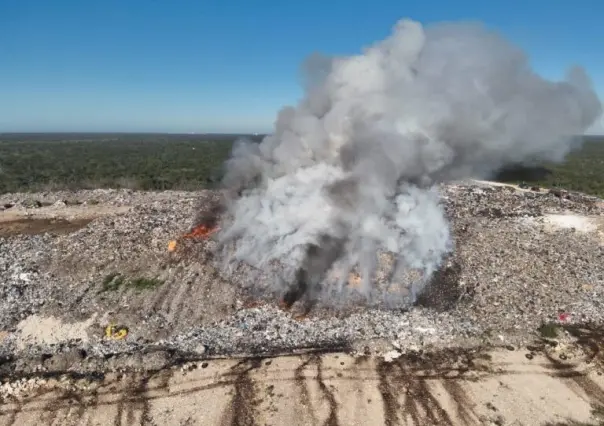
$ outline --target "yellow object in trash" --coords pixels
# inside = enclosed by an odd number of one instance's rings
[[[168,251],[171,252],[175,251],[177,243],[175,240],[171,240],[168,245]]]
[[[105,337],[108,338],[118,340],[124,339],[128,334],[128,328],[124,326],[108,325],[105,329]]]

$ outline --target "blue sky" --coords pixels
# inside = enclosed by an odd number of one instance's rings
[[[497,30],[527,51],[536,70],[549,78],[560,79],[568,66],[577,63],[587,68],[600,94],[604,98],[604,24],[604,3],[600,0],[507,0],[433,0],[413,1],[391,0],[308,0],[303,2],[268,0],[200,0],[196,1],[140,0],[0,0],[0,131],[82,131],[259,132],[271,130],[277,110],[283,105],[295,103],[300,98],[299,69],[302,59],[316,51],[331,54],[356,53],[364,46],[388,35],[392,26],[399,18],[408,17],[424,23],[459,20],[478,20]]]

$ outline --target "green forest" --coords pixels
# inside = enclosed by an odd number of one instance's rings
[[[142,190],[164,190],[168,189],[191,190],[215,187],[221,179],[223,162],[228,158],[233,143],[239,135],[186,135],[122,134],[0,134],[0,193],[13,192],[46,191],[65,189],[123,188]],[[570,154],[563,164],[543,164],[533,168],[519,167],[509,167],[499,173],[495,178],[500,181],[574,190],[604,197],[604,138],[587,137],[580,148]],[[258,142],[262,136],[252,135]]]
[[[219,181],[222,171],[221,166],[230,153],[233,140],[207,140],[194,137],[183,137],[144,135],[137,137],[128,135],[93,139],[60,140],[28,138],[24,140],[12,139],[6,140],[0,139],[0,192],[34,191],[66,189],[123,188],[146,190],[180,189],[189,190],[211,187]]]

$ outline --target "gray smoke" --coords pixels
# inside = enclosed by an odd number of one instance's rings
[[[419,23],[405,19],[396,24],[391,36],[353,57],[327,58],[316,55],[306,62],[305,98],[295,107],[281,109],[273,132],[259,144],[239,140],[226,164],[224,183],[235,195],[228,204],[229,217],[220,235],[228,265],[243,262],[269,274],[272,289],[284,293],[292,284],[329,304],[360,294],[370,303],[396,298],[410,302],[453,247],[447,221],[440,204],[436,184],[462,178],[485,177],[505,164],[562,160],[571,147],[572,138],[588,129],[601,113],[601,105],[586,74],[579,68],[570,69],[564,82],[548,82],[532,71],[523,52],[480,25],[452,24],[424,27]],[[391,291],[390,285],[410,277],[410,293]],[[353,292],[347,282],[350,271],[358,271],[363,281]],[[386,286],[378,284],[385,278],[380,266],[385,259],[392,259]],[[262,284],[251,279],[251,287]]]

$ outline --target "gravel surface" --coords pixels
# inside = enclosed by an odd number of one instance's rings
[[[456,238],[456,249],[414,306],[407,309],[349,307],[337,310],[317,308],[301,319],[294,312],[280,309],[276,297],[254,298],[245,292],[241,282],[223,277],[212,256],[213,240],[183,239],[202,210],[215,207],[220,195],[215,192],[143,192],[104,190],[27,194],[0,195],[0,358],[0,371],[20,371],[117,368],[121,354],[127,354],[135,367],[154,368],[177,354],[205,357],[239,354],[284,352],[309,348],[345,348],[373,352],[488,343],[515,344],[530,341],[543,323],[554,321],[603,323],[604,283],[604,204],[597,198],[562,191],[532,190],[474,182],[441,187],[443,199]],[[128,331],[122,340],[106,334],[110,324]],[[169,240],[177,240],[175,251],[168,251]]]

